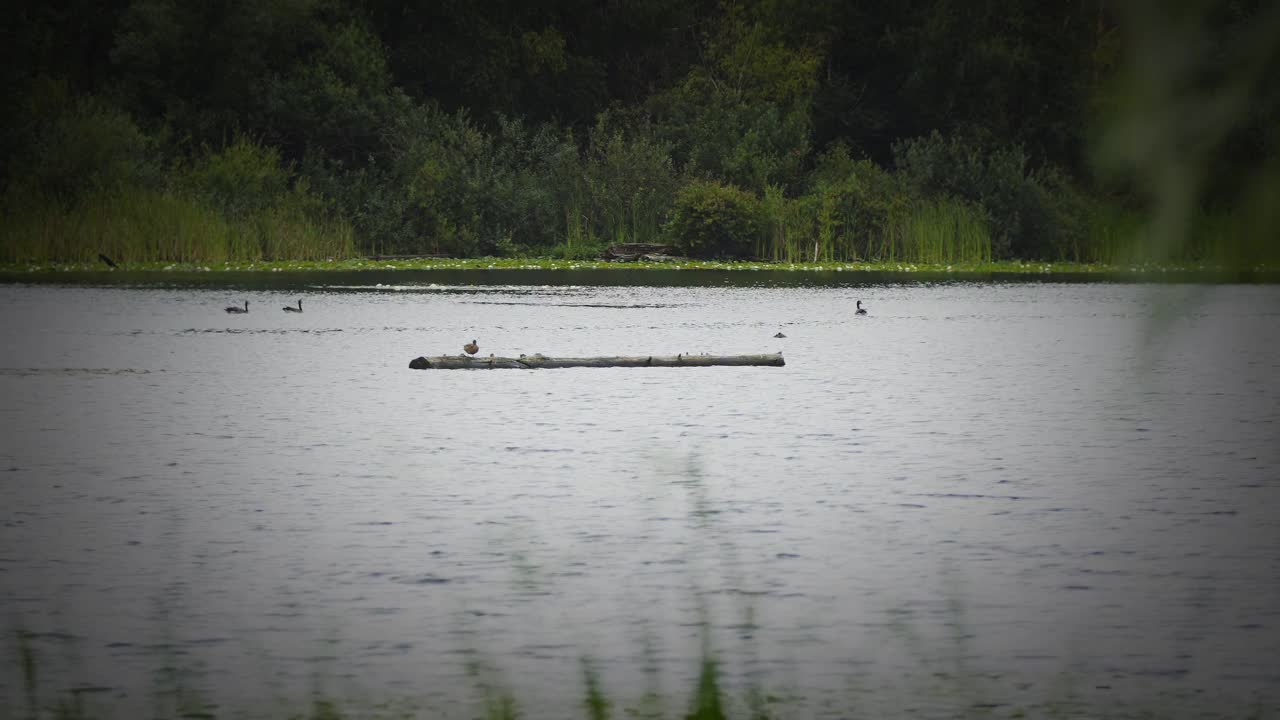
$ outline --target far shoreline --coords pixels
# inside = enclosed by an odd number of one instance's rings
[[[113,268],[101,262],[0,262],[0,276],[57,274],[152,273],[252,272],[256,273],[413,270],[532,270],[551,271],[578,270],[655,271],[814,272],[936,274],[960,276],[1021,275],[1080,275],[1124,277],[1174,275],[1213,278],[1252,278],[1256,281],[1280,282],[1280,266],[1261,265],[1242,267],[1211,263],[1151,263],[1109,264],[1056,261],[998,261],[982,263],[948,263],[820,261],[799,263],[743,260],[723,261],[713,260],[628,261],[539,258],[480,257],[392,259],[360,258],[321,260],[273,260],[214,262],[117,262]]]

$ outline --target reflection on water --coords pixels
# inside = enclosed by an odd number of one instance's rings
[[[1038,707],[1244,712],[1280,703],[1280,517],[1277,286],[1152,286],[1045,282],[872,284],[750,281],[751,287],[668,279],[650,286],[612,286],[564,273],[529,286],[507,271],[423,276],[326,274],[168,282],[163,286],[0,286],[0,418],[0,600],[5,622],[28,629],[49,690],[77,688],[119,708],[147,708],[152,689],[177,684],[231,707],[267,708],[314,691],[373,703],[405,697],[446,717],[472,715],[477,666],[491,667],[530,718],[561,718],[581,707],[580,658],[594,658],[603,687],[624,706],[657,687],[678,716],[696,682],[705,620],[732,694],[755,682],[783,699],[784,717],[954,713],[958,704]],[[786,368],[685,368],[422,372],[405,369],[414,356],[456,353],[474,336],[486,353],[568,355],[785,352]],[[18,643],[0,648],[0,707],[24,707]],[[230,317],[221,308],[248,299],[252,312]],[[850,311],[859,298],[872,309],[864,318]],[[302,296],[304,314],[280,311]]]

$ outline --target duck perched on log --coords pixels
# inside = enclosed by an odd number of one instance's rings
[[[518,358],[494,357],[480,358],[461,356],[417,357],[408,364],[411,369],[525,369],[595,367],[684,367],[688,368],[718,366],[765,366],[784,367],[785,362],[781,353],[772,354],[727,356],[691,355],[681,353],[676,356],[614,356],[581,358],[563,357],[548,357],[541,354],[522,355]]]
[[[473,356],[478,352],[479,348],[477,342],[474,338],[471,342],[464,345],[463,348],[466,353]]]

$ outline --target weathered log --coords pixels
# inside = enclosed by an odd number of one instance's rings
[[[450,259],[449,255],[443,254],[427,253],[425,254],[378,254],[365,256],[363,259],[370,261],[400,261],[413,260],[436,259]]]
[[[674,248],[669,245],[653,243],[620,243],[609,246],[602,254],[603,259],[630,260],[642,259],[646,255],[654,255],[669,256],[674,253]]]
[[[516,358],[494,357],[475,357],[460,355],[416,358],[410,362],[410,369],[523,369],[589,367],[695,367],[718,366],[785,366],[781,352],[774,354],[720,356],[705,355],[643,356],[626,357],[622,356],[578,358],[556,358],[535,354]]]

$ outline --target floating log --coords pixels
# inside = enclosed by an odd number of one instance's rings
[[[494,357],[476,357],[460,355],[432,357],[418,357],[410,362],[410,369],[523,369],[589,367],[695,367],[718,366],[785,366],[781,352],[774,354],[718,356],[705,355],[649,356],[624,357],[556,358],[535,354],[516,358]]]

